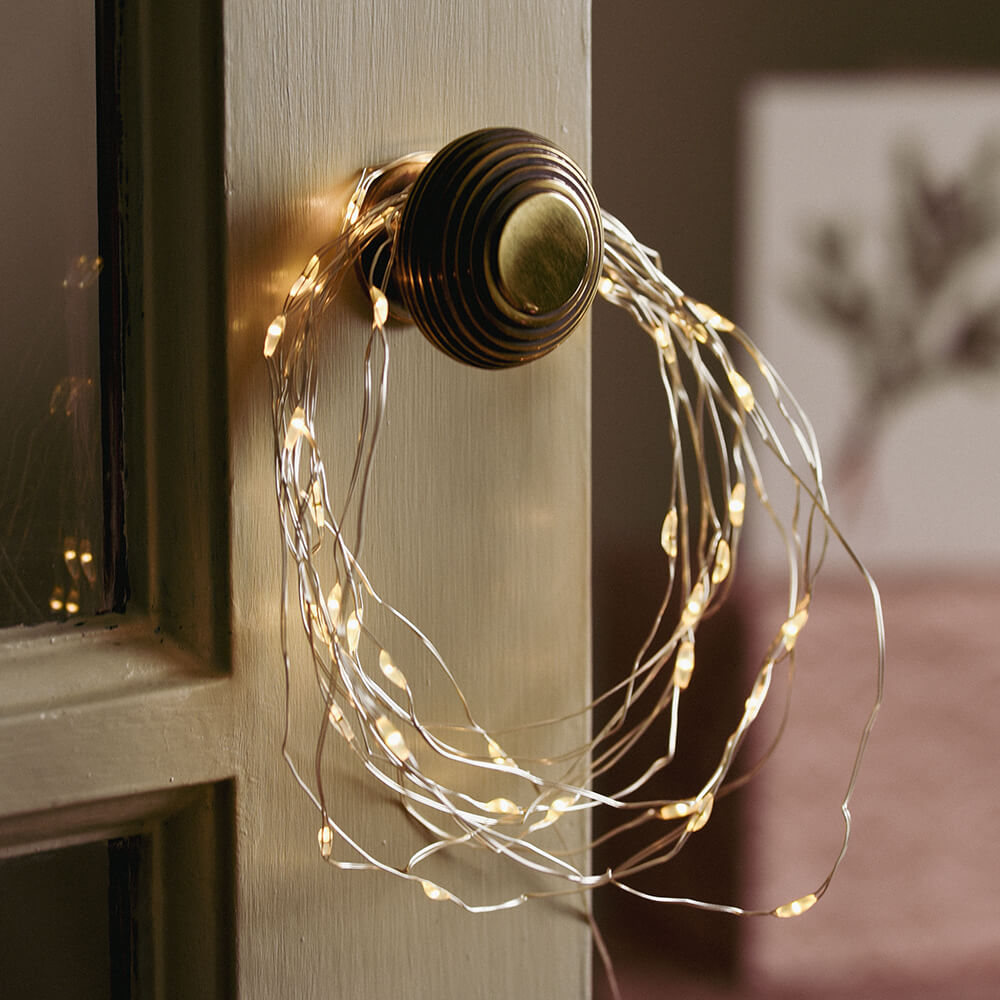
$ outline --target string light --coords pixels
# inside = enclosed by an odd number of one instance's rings
[[[462,690],[463,665],[451,667],[420,627],[382,597],[358,557],[375,449],[388,401],[387,269],[370,289],[371,332],[364,358],[363,416],[351,479],[339,485],[344,509],[332,508],[316,413],[323,316],[371,237],[385,238],[390,268],[406,190],[363,209],[381,170],[367,170],[348,204],[343,233],[313,254],[265,332],[263,349],[272,383],[275,486],[283,541],[282,632],[286,672],[304,670],[314,677],[324,720],[311,775],[301,772],[289,748],[290,701],[283,752],[292,773],[320,813],[319,853],[326,862],[344,870],[378,870],[419,885],[426,897],[479,912],[511,908],[535,897],[612,886],[642,898],[738,915],[798,916],[821,897],[842,860],[851,831],[850,798],[882,694],[884,636],[878,588],[832,521],[811,426],[771,365],[737,325],[684,293],[664,275],[657,254],[640,244],[614,217],[604,214],[605,255],[598,293],[630,314],[650,338],[666,399],[671,469],[659,542],[666,558],[666,590],[647,643],[611,688],[563,718],[490,732]],[[865,719],[841,811],[844,824],[842,847],[820,887],[788,903],[766,910],[660,895],[642,889],[640,873],[671,861],[690,835],[704,828],[726,791],[755,769],[733,773],[745,736],[768,699],[776,666],[791,658],[808,618],[814,578],[830,542],[841,545],[871,592],[876,638],[874,697]],[[778,526],[788,572],[787,611],[763,652],[740,716],[702,787],[685,798],[657,798],[653,779],[673,758],[683,701],[697,661],[697,631],[723,598],[735,574],[745,510],[755,501]],[[327,760],[337,753],[375,788],[388,791],[422,833],[425,841],[403,864],[356,840],[329,805]],[[499,899],[469,900],[421,872],[431,856],[479,848],[551,883]],[[656,820],[647,846],[599,872],[585,868],[592,842],[563,817],[606,809],[615,820],[601,841]],[[661,718],[669,721],[669,754],[638,766],[638,774],[609,793],[606,787],[639,738]],[[421,678],[421,691],[438,685],[459,697],[463,720],[443,727],[424,720],[406,675]],[[522,753],[519,737],[543,731],[556,742],[565,722],[592,717],[598,705],[606,721],[581,743]],[[769,454],[794,489],[790,511],[778,511],[764,487],[761,458]],[[307,653],[290,638],[287,621],[290,595],[297,597]],[[406,635],[401,669],[383,637]],[[53,591],[52,609],[63,606],[63,594]],[[325,740],[328,729],[343,740]]]

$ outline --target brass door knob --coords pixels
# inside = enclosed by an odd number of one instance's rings
[[[432,343],[458,360],[484,369],[520,365],[550,352],[573,330],[596,296],[603,257],[603,230],[598,202],[584,174],[566,154],[543,137],[513,128],[490,128],[465,135],[444,147],[420,171],[407,198],[400,220],[389,292]]]

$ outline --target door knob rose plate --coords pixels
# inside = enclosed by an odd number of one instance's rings
[[[663,273],[658,256],[601,208],[580,168],[548,140],[518,129],[498,128],[463,135],[434,155],[416,154],[364,171],[347,206],[342,232],[311,256],[267,330],[263,349],[271,376],[276,498],[283,540],[283,592],[297,595],[302,632],[292,641],[285,599],[280,603],[283,668],[315,678],[325,721],[309,766],[285,753],[290,770],[319,812],[319,855],[336,868],[378,870],[419,885],[427,897],[478,912],[519,906],[531,898],[611,886],[649,900],[739,915],[797,916],[822,897],[842,860],[851,832],[850,802],[861,760],[882,699],[885,647],[881,602],[875,582],[834,522],[813,428],[769,361],[739,326],[681,290]],[[385,599],[360,562],[367,496],[389,393],[389,315],[415,323],[430,342],[459,361],[483,369],[504,369],[545,356],[567,337],[598,295],[627,311],[648,339],[666,396],[668,485],[658,543],[664,563],[665,591],[643,647],[621,652],[621,672],[609,689],[567,716],[591,721],[583,745],[563,745],[564,718],[495,731],[462,691],[463,664],[448,664],[429,635]],[[824,880],[795,899],[760,908],[667,896],[643,879],[648,871],[668,863],[709,820],[718,799],[757,768],[738,759],[746,738],[775,689],[781,704],[794,674],[795,652],[814,610],[813,591],[820,565],[839,546],[871,598],[874,655],[871,702],[860,710],[860,738],[840,808],[843,841]],[[740,653],[756,663],[742,709],[706,780],[676,797],[665,797],[657,777],[674,759],[689,683],[720,665],[696,653],[700,625],[726,598],[743,565],[740,543],[746,512],[755,506],[767,515],[759,520],[788,570],[783,608],[759,648]],[[364,361],[364,397],[352,477],[346,484],[328,479],[321,439],[332,429],[318,424],[319,357],[332,330],[328,308],[349,270],[357,270],[370,294],[372,325]],[[403,864],[385,844],[362,844],[348,827],[324,763],[333,756],[374,788],[390,791],[425,841]],[[524,868],[526,887],[503,899],[468,900],[425,868],[429,858],[469,852]],[[601,809],[610,817],[603,841],[626,829],[649,833],[643,848],[628,847],[612,866],[591,871],[589,826],[563,817]],[[459,699],[460,717],[426,721],[425,690],[435,682]],[[667,744],[653,761],[634,760],[642,733],[661,725]],[[402,629],[414,640],[399,663],[385,638]],[[291,702],[286,704],[286,733],[294,724]],[[539,754],[540,731],[553,743]]]

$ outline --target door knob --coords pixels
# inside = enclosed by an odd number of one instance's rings
[[[388,168],[359,206],[361,213],[394,189],[413,183],[399,219],[387,292],[395,315],[412,320],[431,342],[456,359],[481,368],[503,368],[525,363],[548,353],[569,335],[592,303],[597,291],[603,256],[603,231],[600,208],[590,184],[575,163],[549,140],[516,128],[490,128],[468,134],[450,143],[428,161],[410,157]],[[384,249],[392,234],[379,233],[370,240],[361,257],[359,270],[365,283],[381,286],[388,256]]]

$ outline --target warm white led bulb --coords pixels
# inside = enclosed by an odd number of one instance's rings
[[[272,320],[267,329],[264,344],[263,352],[265,357],[272,357],[275,351],[286,326],[286,318],[284,313],[280,313]]]
[[[370,295],[373,306],[373,321],[375,326],[380,329],[384,327],[389,315],[389,304],[386,295],[379,289],[373,286],[370,290]]]
[[[530,829],[533,832],[551,825],[559,820],[576,802],[576,797],[560,796],[553,800],[546,812],[544,818],[531,826]]]
[[[329,858],[332,852],[334,836],[332,828],[328,825],[323,825],[318,832],[318,840],[321,856],[325,859]]]
[[[680,644],[676,657],[672,682],[675,687],[682,690],[688,688],[695,664],[695,656],[694,643],[689,640],[685,640]]]
[[[424,892],[429,899],[435,901],[445,901],[451,898],[449,893],[440,887],[426,880],[421,880],[421,885]]]
[[[706,598],[704,585],[700,580],[692,589],[681,615],[681,622],[684,627],[690,627],[697,623],[703,612]]]
[[[695,803],[691,800],[679,800],[674,802],[668,803],[660,808],[659,815],[661,819],[668,820],[687,817],[691,814],[695,807]]]
[[[746,494],[746,488],[744,482],[737,482],[733,487],[730,495],[729,508],[730,521],[733,526],[739,528],[743,523],[745,510]]]
[[[348,617],[346,624],[346,637],[349,650],[352,655],[356,653],[359,645],[362,631],[361,622],[356,612],[352,611]]]
[[[322,483],[317,479],[313,481],[310,493],[312,517],[318,528],[322,529],[325,525],[325,508],[323,500]]]
[[[512,817],[521,815],[521,809],[513,802],[507,798],[499,797],[491,800],[485,804],[485,808],[490,812]]]
[[[331,702],[328,714],[330,721],[338,730],[347,742],[350,743],[354,740],[355,736],[352,728],[339,705],[335,702]]]
[[[333,586],[327,598],[327,605],[331,621],[336,629],[339,622],[342,603],[342,589],[340,583],[336,582]]]
[[[284,446],[285,450],[291,450],[302,436],[310,436],[303,407],[299,406],[294,411],[288,425],[284,442]]]
[[[792,650],[800,633],[807,623],[808,617],[808,609],[807,602],[803,602],[799,607],[795,614],[785,621],[781,627],[781,631],[786,649]]]
[[[735,328],[735,324],[704,303],[688,298],[687,302],[692,311],[702,322],[719,332],[732,332]]]
[[[814,893],[810,893],[806,895],[776,908],[772,911],[775,916],[781,918],[788,918],[798,916],[810,909],[816,902],[818,897]]]
[[[516,766],[514,760],[492,739],[488,739],[487,746],[489,755],[496,764],[512,768]]]
[[[745,411],[749,412],[753,410],[755,404],[755,400],[753,392],[749,384],[741,374],[732,369],[728,373],[729,380],[738,401]]]
[[[381,649],[379,656],[379,660],[380,668],[384,676],[401,689],[406,690],[408,685],[405,676],[394,664],[389,653],[385,649]]]
[[[661,546],[670,559],[676,558],[678,549],[677,540],[678,514],[676,508],[671,508],[667,513],[664,519],[661,529]]]
[[[749,719],[753,720],[758,714],[766,699],[771,681],[773,662],[768,661],[760,672],[748,697],[745,702],[745,712]]]
[[[712,584],[718,584],[724,581],[728,576],[730,572],[732,564],[732,558],[730,545],[725,539],[721,539],[718,544],[716,550],[715,559],[712,572]]]
[[[411,754],[400,731],[384,716],[380,716],[376,721],[376,728],[387,747],[394,757],[401,762],[405,762],[411,758]]]
[[[710,792],[708,792],[698,798],[694,804],[693,811],[687,824],[687,828],[689,832],[695,832],[703,828],[707,823],[711,815],[714,805],[714,795]]]

